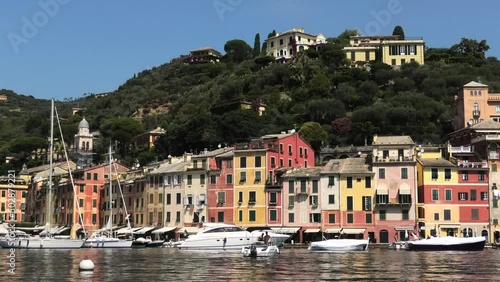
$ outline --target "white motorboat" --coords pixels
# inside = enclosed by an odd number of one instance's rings
[[[242,249],[242,253],[244,257],[272,257],[279,254],[280,252],[279,247],[275,245],[257,244],[251,244],[253,245],[243,247]]]
[[[210,225],[206,224],[196,235],[189,235],[187,239],[174,246],[180,249],[189,250],[199,250],[232,251],[240,251],[242,247],[249,246],[259,240],[257,236],[235,225],[223,224]]]
[[[271,238],[271,239],[274,244],[279,247],[283,246],[284,242],[291,237],[289,236],[291,235],[277,233],[270,229],[270,228],[268,229],[258,229],[251,231],[252,237],[263,237],[266,231]]]
[[[320,241],[314,242],[313,241],[309,247],[309,250],[314,251],[333,252],[356,251],[363,251],[367,250],[369,243],[369,239],[331,239],[327,240]]]
[[[458,237],[447,236],[443,237],[431,237],[427,239],[423,239],[414,241],[407,241],[407,250],[426,250],[430,251],[447,250],[472,251],[478,251],[483,250],[486,242],[486,237]]]
[[[130,248],[132,245],[133,241],[131,240],[124,240],[100,234],[93,234],[92,236],[85,240],[84,244],[83,244],[82,248]]]

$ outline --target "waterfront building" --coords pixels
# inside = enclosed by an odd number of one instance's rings
[[[282,209],[277,205],[273,205],[271,209],[267,204],[271,196],[270,193],[277,193],[276,196],[280,198],[279,192],[283,189],[279,182],[280,171],[284,168],[306,168],[310,165],[314,166],[314,151],[299,135],[295,130],[291,130],[280,134],[274,134],[266,135],[242,144],[236,144],[234,150],[234,173],[235,177],[234,192],[235,197],[234,216],[234,220],[237,225],[254,226],[276,225],[276,221],[270,221],[271,210],[277,210]],[[273,220],[275,220],[273,211]]]
[[[10,175],[4,176],[0,176],[0,207],[1,205],[0,214],[0,221],[13,222],[17,222],[26,221],[25,213],[26,205],[26,200],[28,188],[28,182],[20,176],[15,177],[14,173],[11,177]]]
[[[375,233],[379,243],[389,243],[395,240],[404,242],[411,232],[418,233],[416,226],[416,168],[415,145],[410,136],[380,136],[374,135],[372,145],[373,149],[372,156],[372,169],[374,173],[376,192],[374,200],[375,207],[374,212]],[[376,238],[370,236],[371,240]]]
[[[290,59],[294,57],[298,52],[304,51],[310,49],[316,49],[320,45],[326,43],[326,37],[322,34],[313,35],[305,32],[303,28],[295,28],[281,33],[277,33],[269,38],[265,39],[266,46],[266,55],[275,57],[277,60],[285,62]]]
[[[322,230],[326,239],[338,238],[341,232],[340,217],[340,171],[346,159],[331,159],[323,166],[320,175],[320,206],[322,213]]]
[[[230,223],[234,222],[233,216],[234,214],[234,174],[233,159],[234,157],[233,148],[226,147],[219,150],[209,160],[209,182],[207,185],[207,216],[209,222]]]
[[[380,36],[358,36],[350,36],[349,46],[343,48],[347,58],[350,59],[352,66],[364,66],[373,61],[390,65],[397,69],[406,63],[415,62],[420,65],[424,65],[424,57],[425,43],[422,38],[402,38],[398,35]]]

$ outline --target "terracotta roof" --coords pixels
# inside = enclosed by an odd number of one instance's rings
[[[215,157],[228,152],[231,152],[235,149],[231,147],[226,147],[224,148],[220,148],[215,150],[209,151],[206,153],[202,153],[198,155],[194,156],[192,156],[193,159],[198,158],[200,158]]]
[[[487,87],[489,86],[478,82],[472,81],[468,83],[463,86],[464,87]]]
[[[372,173],[369,169],[368,163],[367,165],[366,163],[366,159],[362,157],[358,158],[350,158],[344,159],[344,164],[340,170],[340,173],[352,174],[353,173]]]
[[[346,159],[332,159],[328,161],[328,162],[323,168],[321,172],[322,173],[340,173],[341,170],[344,164]]]
[[[319,177],[320,173],[322,169],[321,167],[315,167],[311,168],[304,168],[292,169],[288,171],[287,172],[283,177]]]
[[[470,127],[477,130],[484,130],[489,129],[500,130],[500,123],[495,121],[491,119],[487,119],[472,126]]]
[[[377,136],[375,141],[371,144],[374,145],[414,145],[414,143],[410,136]]]

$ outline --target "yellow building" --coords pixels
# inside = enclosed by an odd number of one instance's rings
[[[352,66],[363,66],[372,61],[378,61],[392,66],[397,68],[406,63],[416,62],[422,66],[424,63],[424,47],[425,43],[422,38],[408,38],[402,39],[398,36],[350,36],[350,46],[344,47],[347,58],[351,60]]]
[[[310,48],[316,48],[316,46],[326,43],[326,37],[322,34],[312,35],[314,34],[305,33],[303,28],[295,28],[281,33],[277,33],[273,36],[265,40],[266,44],[267,44],[266,55],[275,57],[278,60],[287,60],[293,57],[297,53],[306,50]]]
[[[250,148],[247,150],[243,147],[239,149],[238,145],[234,152],[234,176],[235,180],[234,185],[234,220],[236,225],[251,226],[262,226],[266,224],[266,195],[265,191],[266,163],[266,149]]]

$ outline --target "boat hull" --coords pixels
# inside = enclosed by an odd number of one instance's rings
[[[336,252],[359,251],[366,251],[369,243],[368,240],[346,239],[331,239],[329,240],[320,241],[316,242],[312,242],[308,250],[314,251],[323,252]]]
[[[257,246],[253,245],[251,246],[247,246],[242,248],[242,253],[244,257],[272,257],[277,255],[281,252],[280,251],[278,247],[273,245],[269,246]]]
[[[2,248],[25,249],[77,249],[81,248],[84,242],[83,240],[73,239],[55,239],[51,238],[47,239],[37,238],[16,238],[11,240],[7,239],[0,240],[0,245]]]
[[[431,239],[424,239],[416,241],[408,242],[408,250],[427,251],[479,251],[484,250],[485,244],[485,237],[481,237],[477,239],[471,238],[456,238],[452,237],[448,239],[444,238],[444,239],[437,238]]]
[[[242,247],[249,246],[254,243],[257,242],[258,238],[250,238],[246,232],[241,234],[232,234],[226,237],[221,237],[224,235],[218,234],[204,234],[203,236],[197,235],[193,235],[189,236],[186,240],[175,246],[182,250],[195,250],[218,251],[241,251]]]
[[[131,248],[132,246],[133,241],[131,240],[93,240],[87,239],[83,245],[82,248]]]

